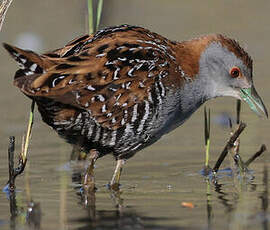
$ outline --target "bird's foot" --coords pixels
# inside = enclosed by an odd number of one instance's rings
[[[99,155],[98,151],[94,149],[92,149],[91,151],[90,149],[89,158],[90,164],[88,166],[85,172],[83,177],[83,181],[82,183],[84,192],[86,193],[95,191],[96,188],[95,187],[94,169],[94,166],[97,159]]]

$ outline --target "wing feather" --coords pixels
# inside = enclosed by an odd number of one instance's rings
[[[170,83],[169,76],[176,74],[176,65],[167,40],[159,35],[147,33],[140,33],[132,31],[121,32],[111,34],[107,33],[93,36],[85,36],[77,39],[70,43],[65,47],[56,51],[42,55],[43,60],[53,61],[54,64],[44,73],[27,80],[27,77],[15,79],[15,85],[19,86],[24,93],[30,96],[37,97],[46,97],[65,104],[68,104],[81,109],[87,110],[95,120],[103,126],[112,129],[116,129],[123,126],[123,116],[126,120],[131,119],[132,115],[124,116],[125,113],[131,113],[135,104],[141,104],[148,100],[149,94],[155,85],[155,81],[162,81],[165,85]],[[153,43],[152,41],[154,36],[160,36]],[[163,45],[168,43],[168,47]]]

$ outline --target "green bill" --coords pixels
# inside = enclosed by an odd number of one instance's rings
[[[257,93],[254,87],[252,86],[253,87],[242,89],[240,90],[241,94],[240,95],[243,100],[249,105],[252,110],[260,116],[262,115],[262,113],[267,117],[268,117],[268,113],[266,108],[262,100],[258,94]]]

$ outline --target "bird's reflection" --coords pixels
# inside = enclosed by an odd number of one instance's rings
[[[114,205],[114,210],[100,210],[96,205],[96,190],[83,191],[82,192],[78,185],[77,189],[79,190],[77,193],[80,199],[80,203],[87,212],[88,215],[85,217],[70,220],[70,221],[79,223],[83,223],[84,227],[79,227],[78,230],[101,229],[119,229],[123,230],[128,229],[164,229],[164,226],[162,226],[155,224],[158,221],[167,220],[173,220],[173,218],[166,218],[162,217],[158,218],[147,217],[133,209],[132,207],[128,207],[124,205],[124,199],[120,196],[122,195],[121,190],[109,190],[111,200]],[[72,179],[74,183],[81,184],[82,178],[80,172],[73,172]],[[177,226],[166,226],[166,229],[171,230],[180,230],[191,229],[189,228],[184,228]]]
[[[108,190],[112,201],[115,205],[115,210],[98,210],[96,206],[96,190],[83,191],[80,189],[77,193],[79,196],[82,205],[86,210],[88,214],[87,217],[74,220],[72,221],[83,223],[86,225],[78,229],[93,229],[97,228],[108,229],[114,228],[119,229],[130,229],[132,226],[132,229],[146,229],[142,222],[142,217],[135,212],[129,209],[127,210],[124,209],[124,202],[121,196],[121,190]],[[82,179],[81,177],[82,173],[78,172],[74,172],[72,178],[74,182],[80,184]]]

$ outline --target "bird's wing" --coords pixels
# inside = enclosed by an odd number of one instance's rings
[[[81,47],[83,47],[86,41],[88,41],[93,38],[93,35],[85,35],[78,37],[69,42],[69,43],[62,48],[51,51],[44,54],[42,55],[48,57],[49,59],[54,60],[58,58],[67,57],[71,57],[69,56],[75,55],[80,51]]]
[[[48,61],[53,63],[44,73],[21,77],[15,79],[15,85],[19,87],[25,94],[35,97],[44,97],[85,110],[89,111],[92,117],[102,126],[112,129],[116,129],[122,126],[127,122],[131,120],[134,106],[142,104],[146,101],[153,104],[158,102],[159,98],[164,97],[166,93],[165,88],[169,85],[174,83],[172,76],[179,73],[167,40],[159,35],[152,33],[141,28],[130,30],[125,27],[120,29],[108,32],[104,31],[98,33],[94,36],[77,40],[77,42],[68,45],[62,49],[56,51],[58,57],[48,54],[42,56],[44,62]]]

